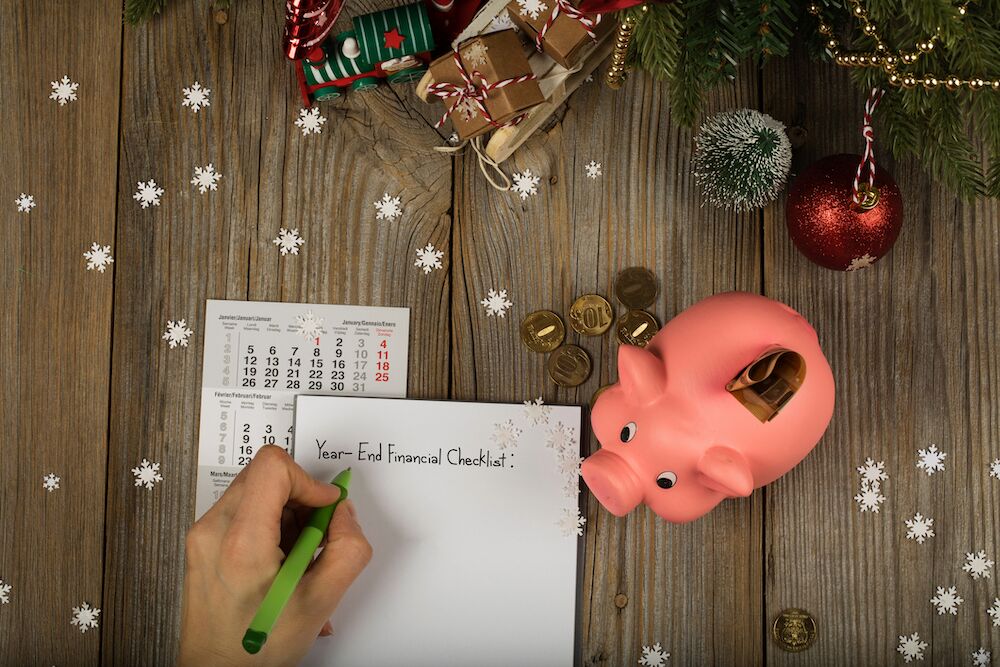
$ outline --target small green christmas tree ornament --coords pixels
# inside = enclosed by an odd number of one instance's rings
[[[773,201],[784,187],[791,166],[791,147],[783,124],[768,115],[752,109],[741,109],[717,114],[703,123],[695,139],[696,147],[693,159],[694,174],[705,198],[714,206],[741,211],[762,207]]]

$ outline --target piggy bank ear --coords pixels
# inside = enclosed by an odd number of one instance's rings
[[[708,488],[723,493],[729,497],[745,497],[750,495],[754,488],[753,476],[746,460],[741,453],[731,447],[716,445],[707,449],[698,462],[696,468],[700,476],[700,481]]]
[[[624,390],[633,397],[647,397],[650,401],[661,394],[666,384],[666,376],[663,363],[660,358],[643,348],[630,345],[621,345],[618,349],[618,359],[619,381]]]

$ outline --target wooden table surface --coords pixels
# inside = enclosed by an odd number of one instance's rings
[[[409,397],[518,402],[541,394],[548,402],[586,404],[597,387],[615,379],[615,344],[609,336],[580,340],[596,361],[592,377],[576,390],[559,389],[546,379],[543,357],[525,350],[516,331],[522,315],[541,307],[565,313],[576,295],[609,292],[618,270],[634,264],[654,268],[663,285],[653,311],[663,322],[704,296],[731,289],[762,293],[790,304],[815,324],[839,385],[834,420],[818,448],[786,477],[689,525],[668,525],[644,508],[618,520],[588,497],[578,645],[585,665],[636,665],[643,646],[658,642],[673,655],[669,664],[892,664],[899,635],[916,632],[929,644],[925,664],[964,665],[979,646],[1000,654],[1000,632],[987,615],[1000,575],[976,581],[960,569],[966,552],[981,550],[1000,561],[1000,480],[989,478],[988,464],[1000,456],[1000,208],[995,201],[964,202],[928,179],[918,163],[885,161],[906,195],[904,229],[893,252],[873,269],[845,275],[818,268],[798,254],[786,234],[781,201],[760,213],[728,214],[703,205],[691,174],[691,132],[670,122],[667,86],[640,74],[615,93],[598,82],[586,85],[504,167],[541,174],[539,193],[526,201],[488,187],[471,154],[453,160],[433,150],[448,135],[430,126],[439,111],[415,99],[411,85],[384,86],[321,107],[328,120],[322,134],[305,137],[292,125],[300,106],[291,68],[280,55],[283,2],[235,0],[226,25],[216,24],[206,2],[172,0],[166,13],[142,28],[121,27],[119,2],[6,3],[0,15],[0,127],[0,207],[6,247],[0,303],[0,527],[0,579],[13,586],[10,604],[0,605],[0,655],[16,664],[171,664],[177,650],[185,532],[193,520],[204,308],[206,298],[408,306],[411,310]],[[743,70],[740,80],[711,94],[710,110],[757,107],[809,132],[794,161],[798,170],[824,154],[859,151],[862,98],[843,71],[800,58]],[[819,622],[819,640],[805,654],[785,654],[769,638],[770,623],[781,609],[808,609]],[[869,456],[887,462],[886,501],[877,515],[857,511],[857,467]],[[196,329],[190,348],[170,350],[160,338],[166,321],[180,316]],[[160,463],[165,480],[152,492],[134,488],[130,469],[144,457]],[[489,288],[506,288],[514,305],[506,319],[486,318],[479,302]],[[915,466],[917,450],[933,443],[948,453],[945,470],[930,478]],[[957,616],[938,615],[929,600],[938,586],[954,586],[965,600]],[[905,538],[904,520],[918,511],[935,519],[935,536],[922,545]],[[85,601],[101,608],[100,629],[82,634],[70,624],[71,608]],[[429,242],[444,251],[444,269],[425,275],[413,266],[414,249]],[[194,167],[208,163],[224,174],[217,191],[202,196],[189,183]],[[85,271],[84,253],[94,241],[112,246],[115,263],[108,272]],[[141,209],[132,198],[137,181],[153,178],[166,190],[161,206]],[[405,214],[396,222],[375,221],[372,203],[386,192],[401,196]],[[297,256],[280,257],[272,241],[281,227],[298,228],[307,241]],[[195,114],[181,106],[181,89],[196,81],[211,89],[211,106]],[[62,106],[48,99],[49,83],[65,75],[80,83],[78,101]],[[39,203],[29,214],[17,213],[12,201],[25,191]],[[346,10],[350,16],[382,7],[376,0],[360,0]],[[46,494],[41,477],[51,471],[62,477],[60,490]],[[582,166],[592,159],[603,163],[603,178],[588,180]]]

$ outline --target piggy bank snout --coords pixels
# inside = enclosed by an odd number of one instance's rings
[[[583,461],[581,468],[581,474],[587,486],[597,499],[608,511],[617,516],[624,516],[639,505],[644,500],[640,480],[626,461],[619,455],[606,449],[602,449]]]

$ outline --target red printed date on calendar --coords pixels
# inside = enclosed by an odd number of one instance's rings
[[[409,309],[401,308],[209,300],[206,306],[196,517],[201,515],[221,494],[238,473],[264,445],[278,445],[294,453],[294,396],[304,394],[406,397],[409,326]]]

